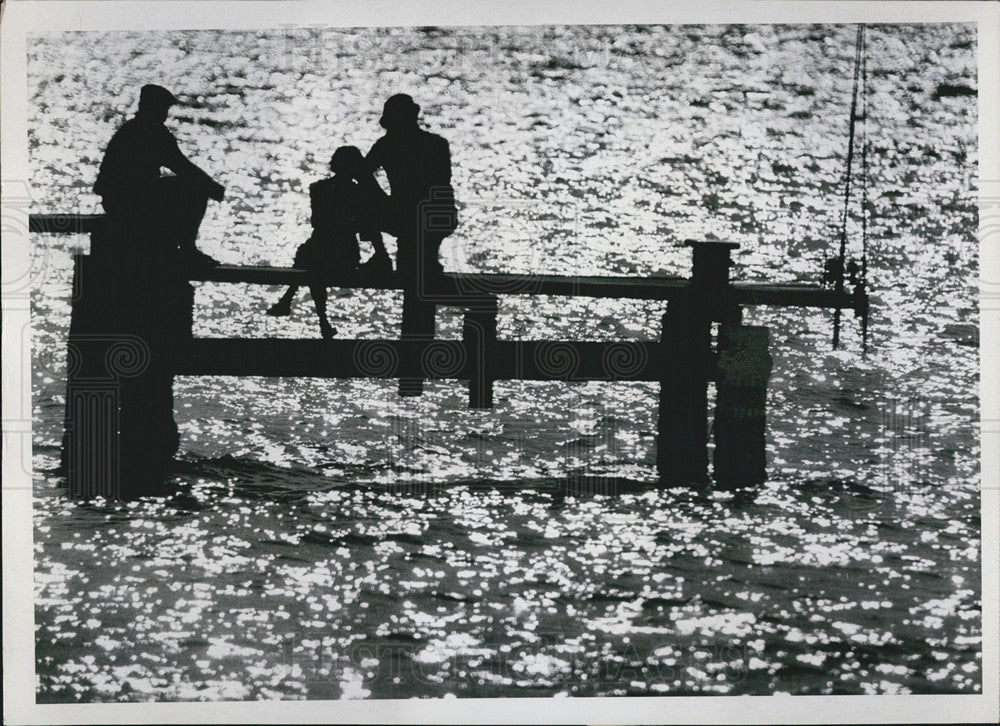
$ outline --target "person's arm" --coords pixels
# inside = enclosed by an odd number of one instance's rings
[[[384,147],[383,140],[379,139],[373,145],[368,153],[364,158],[362,168],[356,170],[355,177],[366,199],[372,197],[382,190],[375,176],[376,171],[383,166]]]
[[[384,141],[380,139],[375,142],[366,156],[362,168],[356,170],[355,177],[358,183],[360,195],[359,214],[360,238],[372,242],[376,254],[388,255],[384,245],[378,217],[380,209],[377,200],[385,198],[385,194],[375,177],[375,172],[383,166]]]
[[[435,185],[446,186],[451,186],[451,165],[450,148],[448,142],[442,138],[440,145],[440,149],[438,153],[433,177]]]
[[[431,167],[428,171],[428,178],[431,183],[430,187],[431,197],[435,202],[454,205],[454,190],[451,184],[451,166],[450,149],[448,143],[445,139],[438,137],[438,144],[432,159]]]
[[[180,150],[175,138],[166,129],[163,144],[163,156],[162,165],[174,172],[177,176],[190,181],[203,188],[208,197],[220,201],[224,198],[225,187],[216,182],[204,171],[188,159]]]
[[[365,164],[365,169],[367,173],[373,176],[377,170],[383,165],[384,141],[380,137],[372,146],[368,153],[364,158]]]
[[[372,180],[367,184],[359,179],[356,209],[358,229],[360,239],[370,241],[373,245],[375,254],[387,256],[377,215],[375,194],[380,193],[380,189],[372,189],[378,185],[372,176],[366,173],[362,175]]]
[[[314,230],[323,223],[322,216],[323,214],[321,192],[321,184],[317,182],[310,185],[309,189],[310,195],[310,208],[311,212],[310,223]]]

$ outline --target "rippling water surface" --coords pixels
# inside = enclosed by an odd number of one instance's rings
[[[444,696],[798,693],[974,693],[981,689],[975,96],[939,94],[941,86],[976,88],[973,27],[922,25],[869,28],[872,348],[862,360],[857,324],[847,315],[844,348],[830,351],[831,315],[820,311],[756,308],[746,318],[771,327],[775,365],[769,396],[769,482],[747,496],[655,487],[656,385],[498,383],[493,411],[468,411],[462,384],[434,383],[420,399],[398,399],[392,381],[179,378],[175,387],[182,446],[171,495],[124,504],[70,501],[57,476],[73,251],[86,250],[86,237],[34,237],[33,351],[37,698],[42,702]],[[287,264],[308,231],[308,189],[336,145],[373,143],[381,102],[402,89],[422,103],[426,125],[450,140],[463,225],[443,249],[448,269],[635,275],[689,274],[685,237],[740,241],[735,275],[744,280],[815,281],[838,236],[855,30],[847,26],[692,26],[688,27],[122,33],[38,35],[29,43],[30,143],[35,211],[97,211],[91,186],[103,147],[144,83],[161,82],[187,101],[170,122],[186,151],[228,187],[226,202],[211,206],[199,245],[225,262]],[[657,338],[663,306],[632,301],[508,297],[501,301],[501,337],[621,340]],[[196,335],[318,337],[309,302],[301,298],[290,320],[262,316],[278,290],[251,286],[199,284]],[[394,336],[401,306],[398,294],[353,291],[331,298],[331,313],[343,337]],[[441,336],[460,337],[457,311],[439,314]]]

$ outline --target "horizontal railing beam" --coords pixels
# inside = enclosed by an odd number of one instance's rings
[[[103,214],[79,214],[75,213],[61,214],[29,214],[29,228],[30,232],[57,234],[85,234],[94,231],[107,217]]]
[[[687,279],[674,277],[648,278],[609,277],[577,277],[569,276],[469,273],[446,273],[437,279],[428,282],[420,291],[427,300],[439,304],[460,304],[464,299],[503,295],[540,295],[629,298],[668,300],[687,288]],[[277,285],[308,284],[308,274],[305,270],[281,267],[220,265],[190,272],[189,278],[194,281]],[[373,286],[339,282],[331,286],[345,289],[368,288]],[[382,288],[396,288],[394,284]]]
[[[838,292],[834,289],[813,285],[797,284],[741,283],[733,283],[733,302],[742,305],[765,305],[787,307],[808,307],[853,309],[857,303],[854,296],[848,292]]]
[[[659,300],[669,300],[685,291],[688,286],[688,279],[680,277],[573,276],[497,273],[445,273],[440,281],[428,286],[427,292],[432,299],[437,294],[446,298],[451,295],[487,295],[500,296],[523,295],[538,295]]]
[[[205,281],[227,283],[241,283],[271,285],[308,285],[308,274],[306,270],[302,269],[282,267],[220,265],[195,272],[189,276],[192,281]]]
[[[446,273],[438,280],[429,283],[421,292],[429,301],[445,305],[460,305],[468,299],[486,296],[541,295],[634,299],[669,301],[689,290],[689,280],[681,277],[576,276],[479,273]],[[854,308],[857,302],[851,294],[815,285],[803,284],[740,283],[731,284],[733,305],[769,305],[787,307]],[[221,265],[190,272],[190,280],[197,281],[274,285],[308,284],[308,272],[297,268],[263,266]],[[29,218],[29,229],[34,232],[63,234],[90,233],[105,219],[107,215],[93,214],[32,214]],[[371,288],[378,289],[398,289],[393,283],[381,286],[341,284],[332,286],[347,289]]]
[[[464,299],[487,296],[540,295],[659,300],[668,301],[690,289],[686,278],[572,277],[568,276],[471,273],[446,273],[441,280],[428,285],[424,292],[428,300],[442,304],[461,304]],[[853,308],[856,302],[851,294],[815,285],[802,284],[732,283],[732,303],[740,305],[768,305],[790,307]],[[278,285],[307,283],[308,275],[305,271],[293,268],[221,265],[192,274],[191,279],[203,281]],[[372,287],[339,283],[333,286],[346,289],[368,288]]]

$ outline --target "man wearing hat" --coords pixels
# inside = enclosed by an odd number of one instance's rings
[[[423,301],[424,283],[440,275],[443,270],[438,255],[442,241],[456,229],[457,217],[451,180],[451,165],[449,145],[445,139],[420,128],[418,121],[419,107],[408,94],[395,94],[385,102],[380,122],[386,133],[374,143],[366,158],[368,170],[373,174],[379,167],[385,170],[391,193],[387,197],[371,176],[364,181],[375,200],[380,229],[397,237],[397,275],[404,290],[412,293],[404,296],[402,332],[404,338],[431,338],[434,332],[434,304]],[[400,392],[405,395],[419,393],[420,381],[400,381]]]
[[[386,133],[373,145],[366,158],[369,170],[384,169],[389,182],[391,196],[382,195],[381,214],[382,229],[398,238],[397,268],[405,287],[421,274],[433,276],[443,271],[437,254],[443,239],[454,231],[456,224],[449,144],[445,139],[420,128],[418,122],[419,107],[408,94],[395,94],[385,102],[380,122]]]
[[[152,242],[150,248],[131,251],[142,254],[148,253],[157,259],[175,258],[178,250],[186,262],[198,265],[213,265],[217,262],[195,248],[198,229],[209,198],[222,201],[225,189],[183,155],[173,135],[164,124],[171,106],[178,101],[166,88],[150,84],[142,86],[137,113],[117,130],[106,148],[94,189],[102,198],[102,204],[124,237]],[[163,177],[159,171],[165,167],[177,176]]]

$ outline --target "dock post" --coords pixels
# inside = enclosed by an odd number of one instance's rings
[[[177,268],[134,249],[130,257],[123,251],[128,245],[119,244],[120,230],[94,229],[91,254],[75,258],[74,289],[68,347],[66,413],[63,443],[63,467],[70,494],[82,497],[132,498],[158,489],[180,441],[173,415],[173,383],[176,351],[190,335],[194,290]]]
[[[426,341],[433,340],[435,332],[436,304],[432,301],[428,301],[421,288],[417,286],[404,287],[401,329],[401,340],[415,340]],[[404,377],[399,379],[398,390],[399,395],[408,397],[421,395],[423,391],[423,378]],[[402,367],[413,369],[415,365],[405,365]]]
[[[701,484],[707,480],[707,367],[709,363],[711,323],[687,299],[670,301],[663,319],[662,343],[666,362],[660,382],[658,435],[657,440],[657,466],[661,485],[670,486]]]
[[[497,339],[497,324],[498,300],[496,296],[486,296],[470,302],[463,320],[463,342],[466,349],[466,358],[470,367],[469,400],[470,408],[493,408],[493,396],[492,356]]]
[[[769,328],[759,326],[721,325],[719,331],[717,377],[717,395],[714,427],[715,449],[713,460],[715,480],[721,488],[729,489],[758,485],[766,480],[765,434],[767,384],[772,368],[772,359],[768,351]]]
[[[690,287],[695,303],[714,320],[723,319],[731,315],[733,305],[730,301],[732,291],[729,281],[729,273],[732,265],[731,252],[739,247],[738,243],[715,241],[699,241],[689,240],[684,243],[693,249],[692,275]]]
[[[707,389],[714,367],[711,345],[711,327],[714,320],[728,319],[733,313],[729,280],[732,250],[739,247],[736,243],[710,241],[700,242],[690,240],[685,243],[693,249],[692,277],[685,293],[669,303],[663,322],[662,342],[666,362],[660,384],[657,466],[661,484],[668,486],[705,483],[708,479],[708,402]]]

